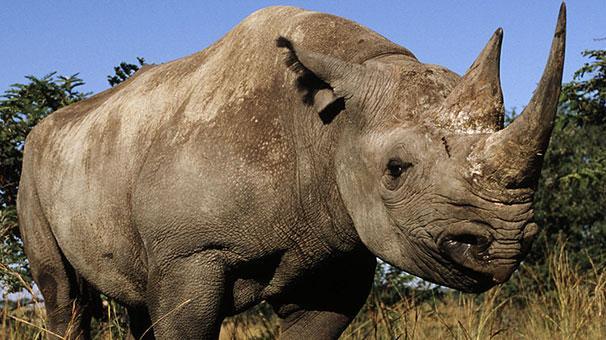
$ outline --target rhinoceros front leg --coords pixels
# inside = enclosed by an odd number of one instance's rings
[[[365,302],[372,286],[376,261],[373,255],[364,254],[339,261],[325,268],[303,282],[290,294],[281,301],[272,301],[275,311],[281,319],[281,330],[280,339],[337,339],[357,314]]]
[[[281,331],[279,339],[284,340],[289,339],[337,339],[353,319],[353,316],[337,312],[323,311],[309,311],[299,309],[281,321]],[[352,314],[355,316],[357,312]]]
[[[202,252],[187,257],[172,261],[161,268],[154,268],[150,273],[148,284],[148,306],[153,326],[153,333],[157,339],[218,339],[221,323],[224,317],[223,302],[225,287],[225,267],[220,255]]]

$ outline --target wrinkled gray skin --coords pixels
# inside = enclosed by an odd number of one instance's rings
[[[85,337],[100,292],[128,306],[133,336],[138,337],[155,321],[152,334],[161,339],[210,339],[218,337],[221,321],[266,299],[283,321],[281,338],[337,338],[362,306],[371,287],[376,256],[412,274],[462,291],[479,292],[506,281],[524,256],[538,227],[531,222],[531,201],[551,131],[562,71],[565,18],[562,9],[546,71],[532,100],[520,118],[503,130],[503,107],[498,68],[502,33],[499,29],[463,78],[440,66],[420,63],[412,53],[366,28],[338,17],[287,7],[274,7],[255,12],[207,50],[166,64],[144,68],[123,84],[52,114],[42,122],[27,137],[19,198],[20,226],[33,274],[44,296],[51,331]]]

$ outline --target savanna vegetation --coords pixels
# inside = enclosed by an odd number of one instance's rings
[[[428,284],[396,271],[384,264],[380,265],[375,280],[375,286],[364,308],[343,335],[344,339],[512,339],[598,339],[606,337],[606,170],[606,50],[584,51],[587,63],[575,73],[574,79],[563,87],[557,119],[549,150],[545,158],[540,186],[535,198],[535,219],[543,229],[526,261],[506,284],[479,295],[464,294]],[[40,78],[28,75],[25,83],[12,85],[0,98],[0,293],[0,339],[62,338],[47,331],[44,322],[44,309],[28,271],[28,264],[22,250],[15,205],[19,179],[23,143],[28,132],[41,119],[59,108],[90,96],[78,89],[85,83],[77,75],[63,76],[52,73]],[[272,339],[278,334],[277,320],[267,305],[260,305],[252,310],[224,321],[222,339]],[[111,300],[104,299],[102,312],[93,322],[93,335],[100,339],[120,339],[126,336],[126,317],[120,306]],[[111,87],[130,77],[145,61],[138,57],[138,64],[121,63],[107,79]]]

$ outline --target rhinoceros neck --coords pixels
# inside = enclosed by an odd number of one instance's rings
[[[291,110],[291,116],[285,119],[286,126],[291,132],[292,140],[293,158],[295,169],[293,181],[297,198],[297,204],[305,220],[305,227],[311,229],[314,235],[329,247],[346,251],[358,245],[360,242],[351,220],[341,199],[336,182],[334,166],[334,156],[338,139],[343,130],[344,119],[339,118],[328,125],[324,125],[314,111],[301,105],[298,110]]]

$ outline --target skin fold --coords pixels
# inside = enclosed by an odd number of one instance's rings
[[[213,45],[193,55],[164,64],[144,67],[134,77],[111,89],[53,113],[32,130],[26,141],[18,204],[20,227],[33,275],[45,299],[50,331],[88,339],[89,324],[100,292],[128,306],[131,336],[164,339],[217,339],[222,320],[266,300],[282,320],[281,339],[337,339],[364,303],[372,284],[377,257],[422,278],[464,291],[479,292],[506,281],[522,260],[538,228],[532,221],[532,198],[551,131],[563,61],[565,8],[561,12],[548,66],[531,103],[519,119],[503,129],[503,104],[498,71],[502,31],[498,29],[463,78],[440,66],[421,63],[408,51],[365,27],[339,17],[287,7],[271,7],[253,13]]]

